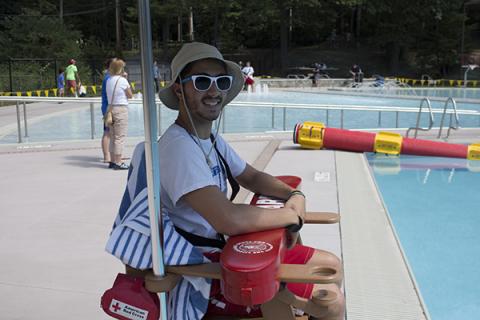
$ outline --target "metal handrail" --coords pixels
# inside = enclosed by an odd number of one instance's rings
[[[459,119],[456,106],[456,101],[451,97],[449,97],[445,102],[443,111],[442,116],[438,133],[437,138],[441,138],[441,132],[442,134],[444,120],[447,108],[450,101],[452,104],[453,110],[453,114],[455,118],[455,126],[452,126],[452,113],[450,113],[450,117],[449,126],[446,137],[444,138],[446,139],[448,138],[452,129],[454,130],[458,130],[459,128]]]
[[[408,137],[411,130],[415,130],[414,138],[417,138],[418,130],[423,131],[429,131],[433,127],[434,119],[433,112],[431,106],[430,100],[427,98],[423,98],[420,104],[419,110],[418,112],[416,126],[414,127],[410,127],[406,132],[406,137]],[[429,124],[428,128],[423,128],[419,127],[422,110],[424,102],[426,102],[429,110],[430,118]]]
[[[265,102],[251,102],[233,101],[228,105],[231,107],[249,107],[275,109],[282,110],[283,130],[286,131],[286,109],[297,110],[301,109],[306,110],[324,110],[327,114],[327,119],[330,118],[332,111],[338,111],[340,114],[340,128],[344,128],[344,121],[345,113],[349,111],[354,111],[377,112],[379,116],[378,119],[378,126],[381,127],[382,113],[395,113],[395,128],[399,128],[399,117],[400,113],[418,113],[416,109],[409,107],[376,106],[356,105],[324,104],[304,104]],[[18,101],[17,112],[17,123],[10,124],[0,129],[0,137],[7,131],[16,127],[18,132],[18,143],[23,142],[22,136],[28,137],[27,128],[27,115],[28,103],[39,102],[49,102],[56,103],[60,102],[90,105],[91,139],[95,139],[94,113],[95,105],[99,105],[101,101],[100,97],[78,98],[38,97],[21,97],[9,96],[11,97],[0,96],[0,101],[9,101],[15,106]],[[476,116],[480,119],[480,111],[457,109],[457,114]],[[141,104],[143,100],[135,98],[128,102],[132,104]],[[222,117],[222,131],[225,132],[225,126],[227,114]],[[442,113],[443,109],[431,109],[431,113]],[[277,112],[272,112],[272,128],[274,128],[274,120],[276,116]],[[161,104],[157,96],[156,103],[159,110]],[[22,116],[20,104],[23,104],[23,118]],[[22,135],[22,129],[26,132]],[[23,129],[21,124],[23,121]],[[450,113],[450,110],[446,112]]]

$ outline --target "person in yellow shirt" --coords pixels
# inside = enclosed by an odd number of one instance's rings
[[[78,70],[76,64],[76,60],[72,59],[69,60],[69,65],[67,66],[65,70],[66,90],[66,94],[69,95],[77,97],[78,96],[77,89],[77,82],[80,83],[80,78],[78,72]]]

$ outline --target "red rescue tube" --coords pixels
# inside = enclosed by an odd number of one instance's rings
[[[330,149],[350,151],[363,152],[374,152],[375,135],[374,133],[354,131],[332,128],[325,128],[324,130],[323,145],[325,148]]]
[[[406,154],[424,156],[450,157],[457,158],[467,158],[468,150],[468,145],[453,144],[442,142],[431,141],[427,140],[404,138],[402,143],[401,154]]]

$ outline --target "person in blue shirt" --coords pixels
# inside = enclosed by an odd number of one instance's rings
[[[57,82],[58,96],[60,97],[64,97],[65,79],[64,70],[63,68],[59,68],[59,72],[57,78]]]
[[[157,61],[154,61],[153,70],[154,77],[155,89],[158,94],[159,89],[159,85],[160,77],[159,68],[157,64]]]
[[[104,76],[102,83],[102,91],[101,89],[102,97],[102,106],[101,104],[102,118],[107,111],[108,105],[108,100],[106,90],[106,83],[110,76],[108,70],[111,62],[114,58],[110,58],[105,61],[105,65]],[[108,127],[103,124],[103,135],[101,140],[101,144],[103,155],[103,162],[108,163],[110,168],[112,162],[111,161],[112,157],[109,151],[110,137],[110,132]]]

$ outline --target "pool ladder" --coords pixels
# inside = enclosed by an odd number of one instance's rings
[[[447,131],[447,135],[443,138],[447,140],[449,136],[452,129],[454,130],[458,130],[460,128],[459,123],[459,119],[457,111],[456,102],[452,97],[449,97],[446,102],[445,102],[439,129],[437,137],[438,140],[439,138],[440,140],[443,127],[445,117],[447,108],[450,102],[452,104],[453,114],[451,111],[450,115],[449,126]],[[452,125],[452,122],[454,118],[454,125]]]
[[[423,98],[420,104],[419,110],[417,116],[416,126],[408,128],[407,132],[406,133],[406,137],[408,137],[411,130],[415,130],[414,137],[415,138],[417,138],[418,130],[423,131],[428,131],[432,129],[434,121],[434,116],[432,111],[431,104],[430,100],[427,98]],[[422,109],[424,104],[426,102],[429,113],[429,124],[428,128],[423,128],[419,126],[422,112]]]
[[[423,131],[428,131],[432,129],[434,122],[434,117],[429,98],[423,98],[420,104],[419,110],[417,116],[416,126],[408,129],[406,133],[406,137],[408,137],[411,130],[415,130],[414,138],[417,138],[418,130]],[[444,105],[440,126],[438,132],[437,139],[441,138],[445,117],[449,104],[451,103],[452,105],[453,112],[450,112],[450,119],[447,134],[443,139],[448,139],[449,136],[452,129],[457,130],[460,128],[459,123],[459,119],[456,106],[456,101],[450,96],[446,101]],[[419,126],[423,106],[426,102],[429,112],[429,124],[428,128],[423,128]]]

